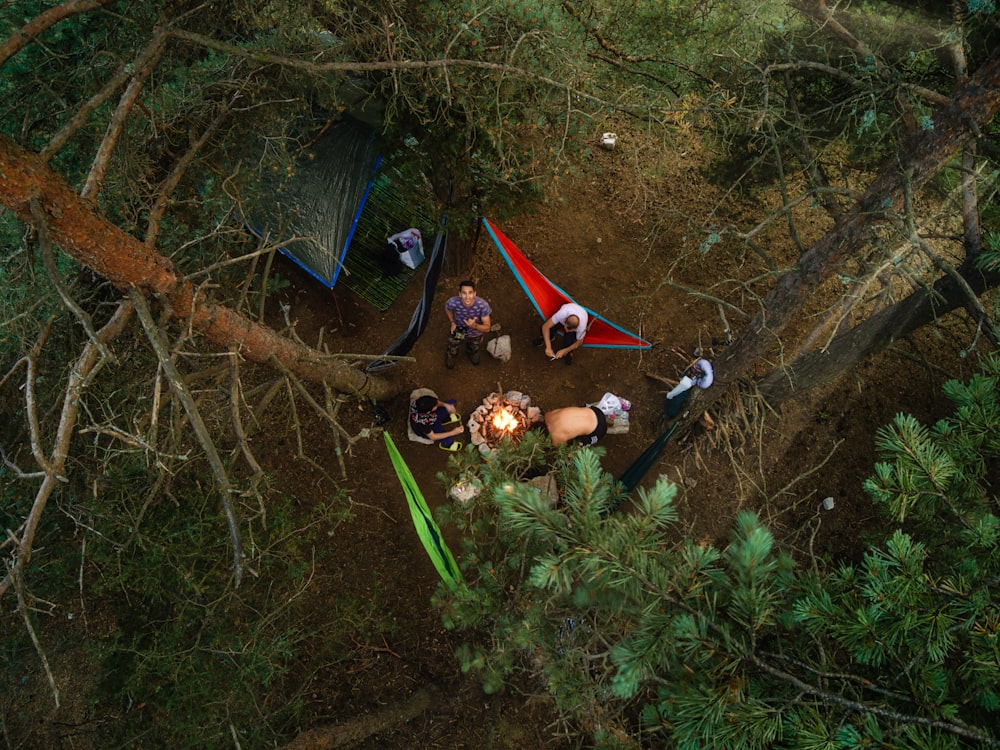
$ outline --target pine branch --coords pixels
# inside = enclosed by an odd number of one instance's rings
[[[993,747],[1000,747],[1000,741],[974,728],[960,723],[940,721],[898,712],[847,699],[837,694],[815,687],[772,665],[754,655],[749,655],[748,660],[766,672],[794,686],[804,693],[861,714],[871,714],[905,724],[913,724],[937,729]]]

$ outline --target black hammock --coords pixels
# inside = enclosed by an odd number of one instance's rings
[[[413,313],[408,327],[400,337],[382,354],[386,357],[396,357],[405,355],[410,351],[428,324],[433,298],[444,259],[447,240],[447,215],[442,221],[431,252],[423,285],[423,293]],[[364,368],[367,373],[381,372],[396,365],[397,359],[376,359]]]

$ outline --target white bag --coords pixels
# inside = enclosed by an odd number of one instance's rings
[[[509,335],[503,335],[489,341],[486,346],[488,353],[495,358],[503,362],[509,361],[511,357],[511,341]]]
[[[402,264],[412,269],[416,269],[425,259],[420,230],[415,228],[411,228],[402,232],[393,235],[387,239],[388,245],[394,247]]]
[[[629,411],[631,407],[631,403],[607,391],[599,402],[591,405],[597,408],[604,413],[607,419],[607,434],[626,434],[629,430]]]

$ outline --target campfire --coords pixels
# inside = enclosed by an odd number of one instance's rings
[[[472,444],[477,446],[481,452],[488,453],[504,439],[510,439],[516,444],[533,424],[542,421],[542,414],[540,409],[531,405],[530,397],[516,391],[510,391],[503,393],[498,384],[498,391],[484,398],[482,404],[475,409],[469,420],[470,437]]]

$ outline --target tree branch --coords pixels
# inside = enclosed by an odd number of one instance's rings
[[[184,319],[215,343],[227,348],[235,342],[243,356],[258,362],[267,362],[274,355],[299,376],[317,382],[328,380],[341,392],[381,400],[399,393],[404,384],[394,377],[371,376],[310,348],[292,341],[224,306],[212,302],[189,282],[178,277],[170,261],[101,216],[90,207],[54,172],[37,157],[0,134],[0,201],[28,224],[35,223],[29,208],[31,199],[39,200],[56,245],[124,291],[137,287],[166,297],[173,313]]]
[[[87,336],[99,349],[101,356],[115,362],[115,358],[111,353],[97,338],[90,315],[77,304],[63,283],[57,267],[49,237],[48,226],[46,219],[38,201],[33,199],[30,205],[31,213],[35,220],[34,225],[44,266],[50,281],[68,310],[72,313],[83,328]]]
[[[847,699],[837,694],[826,691],[811,685],[751,654],[747,659],[759,668],[780,679],[793,685],[804,693],[861,714],[871,714],[902,723],[931,727],[993,747],[1000,747],[1000,741],[971,727],[951,722],[940,721],[901,713],[884,708]]]
[[[16,54],[39,35],[58,22],[72,16],[112,4],[115,0],[67,0],[62,3],[41,13],[8,37],[0,46],[0,66],[4,65],[12,56]]]
[[[364,72],[410,70],[430,70],[454,68],[468,68],[498,72],[542,83],[604,107],[619,111],[633,113],[632,108],[623,107],[621,104],[592,95],[563,82],[508,64],[458,58],[447,58],[435,60],[391,60],[375,62],[342,61],[332,62],[315,62],[250,50],[213,39],[197,33],[176,29],[169,32],[170,36],[201,46],[259,62],[288,67],[316,74],[327,74],[333,72]],[[665,108],[659,107],[655,111],[662,112]]]
[[[242,580],[243,564],[242,544],[238,521],[230,499],[234,489],[209,432],[180,372],[176,367],[170,355],[169,349],[141,291],[137,289],[132,292],[131,297],[143,327],[175,394],[186,412],[197,439],[205,453],[214,477],[229,528],[233,554],[234,584],[237,588]]]
[[[143,86],[166,50],[166,35],[162,32],[158,32],[137,60],[129,83],[108,123],[107,129],[96,154],[89,174],[80,193],[81,198],[92,203],[100,190],[110,165],[111,157],[122,133],[127,119],[136,101]]]
[[[105,361],[99,358],[99,350],[95,343],[88,341],[70,373],[64,394],[62,411],[50,455],[44,463],[45,476],[37,492],[23,528],[13,564],[4,578],[0,582],[0,598],[6,592],[15,578],[20,577],[31,556],[35,534],[47,501],[57,485],[66,463],[70,441],[76,424],[81,399],[84,391]],[[108,322],[97,334],[97,340],[106,345],[124,330],[133,310],[131,303],[123,301]]]

